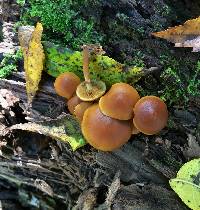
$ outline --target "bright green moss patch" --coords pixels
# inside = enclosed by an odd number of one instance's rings
[[[23,21],[30,24],[34,21],[41,21],[45,29],[45,34],[44,38],[47,40],[56,40],[57,42],[61,42],[67,44],[70,48],[75,49],[79,49],[80,45],[87,43],[98,43],[102,41],[102,37],[94,28],[94,21],[90,18],[84,19],[81,13],[81,8],[86,4],[87,0],[78,0],[74,1],[70,0],[39,0],[41,1],[35,0],[29,0],[30,8],[23,13],[22,20]]]
[[[21,59],[22,59],[22,54],[20,50],[19,50],[14,54],[8,54],[4,55],[4,57],[0,64],[0,78],[5,78],[11,74],[12,72],[17,70],[18,61]]]

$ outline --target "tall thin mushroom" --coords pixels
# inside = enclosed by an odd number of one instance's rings
[[[99,80],[91,80],[90,77],[89,69],[90,55],[90,46],[86,45],[84,45],[83,48],[83,72],[85,81],[80,84],[77,88],[76,93],[79,98],[84,101],[93,101],[99,98],[104,94],[106,90],[106,86],[104,82]]]

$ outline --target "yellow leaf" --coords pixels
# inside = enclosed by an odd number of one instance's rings
[[[39,81],[40,83],[43,67],[45,57],[42,44],[41,45],[41,40],[43,28],[41,23],[37,23],[37,24],[33,32],[31,34],[31,28],[28,32],[26,31],[25,30],[23,37],[20,32],[20,34],[19,38],[23,53],[24,59],[25,78],[26,80],[26,88],[28,101],[29,105],[32,101],[38,89]],[[25,36],[27,37],[25,39],[24,35]]]
[[[191,161],[190,161],[182,166],[178,173],[176,178],[170,180],[170,185],[172,188],[179,196],[185,204],[189,207],[194,210],[200,210],[200,159],[195,159]]]

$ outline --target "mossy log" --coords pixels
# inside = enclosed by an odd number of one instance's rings
[[[186,1],[180,0],[176,1],[160,0],[143,0],[139,1],[135,0],[133,1],[125,0],[113,1],[115,0],[107,1],[98,0],[92,1],[88,0],[86,4],[79,6],[82,12],[84,17],[90,17],[92,16],[96,23],[96,28],[98,28],[100,34],[105,34],[105,41],[103,44],[105,51],[111,55],[111,57],[115,58],[119,61],[124,62],[124,61],[137,64],[137,61],[142,60],[144,61],[145,65],[150,66],[162,65],[161,62],[160,56],[164,54],[169,56],[178,57],[181,55],[187,54],[184,58],[188,56],[193,59],[199,57],[186,50],[177,50],[165,41],[154,38],[151,34],[153,32],[163,30],[170,27],[184,23],[187,20],[199,16],[200,8],[199,2],[195,1]]]

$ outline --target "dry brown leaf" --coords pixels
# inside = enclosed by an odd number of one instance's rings
[[[152,33],[154,36],[165,39],[173,43],[175,43],[175,47],[191,47],[193,48],[193,52],[197,52],[200,51],[200,17],[186,21],[183,25],[172,27],[164,31],[156,32]]]

